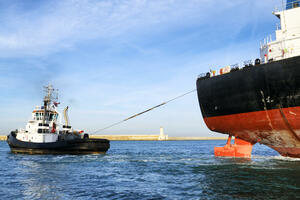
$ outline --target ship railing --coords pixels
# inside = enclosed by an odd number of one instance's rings
[[[276,30],[281,30],[281,23],[276,23]]]
[[[250,66],[248,65],[253,65],[253,61],[251,60],[247,60],[243,62],[244,66],[248,66],[246,65]]]
[[[208,73],[202,73],[198,75],[198,78],[209,78],[210,76],[210,72],[206,72]],[[209,77],[208,75],[209,73]]]
[[[275,7],[275,12],[278,12],[291,9],[294,8],[300,7],[300,0],[295,0],[293,1],[284,3],[284,1],[282,4]]]
[[[260,42],[260,48],[262,48],[266,46],[268,46],[266,45],[272,42],[276,41],[276,35],[277,34],[273,33],[271,34],[270,34],[265,38],[261,41]]]
[[[282,36],[282,38],[277,40],[276,35],[276,33],[273,33],[269,35],[263,40],[260,41],[260,49],[267,48],[270,43],[282,42],[282,40],[298,39],[297,38],[299,37],[300,33],[300,26],[298,27],[289,28],[288,31],[289,34],[287,35]],[[280,25],[277,25],[277,30],[279,30],[281,29]]]
[[[203,79],[208,78],[215,76],[223,75],[224,74],[229,73],[236,71],[238,71],[242,69],[251,67],[260,65],[261,63],[260,59],[255,59],[257,60],[251,59],[244,61],[243,62],[230,65],[229,64],[230,69],[229,72],[226,72],[222,74],[218,72],[221,70],[220,69],[224,69],[224,67],[219,69],[219,70],[210,70],[210,72],[204,73],[199,74],[198,77],[199,78]]]
[[[201,78],[206,76],[206,73],[202,73],[198,75],[198,78]]]
[[[238,63],[230,65],[231,69],[234,68],[239,68],[239,64]]]

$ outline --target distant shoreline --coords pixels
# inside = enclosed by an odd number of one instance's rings
[[[107,139],[113,141],[158,141],[158,139],[159,135],[90,135],[90,138],[102,138]],[[227,137],[168,137],[167,141],[186,141],[191,140],[189,141],[204,140],[227,140]],[[2,135],[0,135],[0,141],[5,141],[7,137],[8,136]]]

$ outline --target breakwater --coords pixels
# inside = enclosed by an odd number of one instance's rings
[[[90,135],[91,138],[102,138],[114,141],[151,141],[162,140],[161,138],[160,140],[160,135]],[[227,140],[227,137],[169,137],[166,139],[162,139],[165,140],[171,141],[192,140]]]
[[[113,141],[154,141],[159,140],[159,135],[90,135],[90,138],[102,138],[107,139]],[[173,141],[192,140],[225,140],[228,138],[226,137],[167,137],[169,138],[164,140]],[[5,141],[7,136],[1,135],[0,138],[0,140]]]

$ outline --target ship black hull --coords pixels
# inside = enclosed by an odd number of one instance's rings
[[[296,157],[300,157],[300,56],[266,64],[244,68],[240,70],[209,78],[198,78],[197,85],[198,98],[202,115],[207,126],[213,131],[221,133],[233,135],[252,143],[260,142],[271,147],[284,156]]]
[[[109,140],[103,139],[81,139],[67,140],[48,143],[40,143],[24,142],[17,139],[14,135],[10,134],[7,138],[7,142],[11,148],[11,152],[16,153],[40,154],[84,154],[105,153],[110,147]]]

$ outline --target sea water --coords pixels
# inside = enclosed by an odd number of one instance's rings
[[[0,172],[1,179],[0,186],[0,199],[107,199],[217,199],[300,199],[300,159],[282,158],[278,153],[263,145],[254,145],[253,159],[215,158],[213,154],[213,146],[223,146],[226,141],[112,141],[110,150],[104,155],[32,155],[12,154],[6,142],[0,142],[0,161],[1,165]]]

